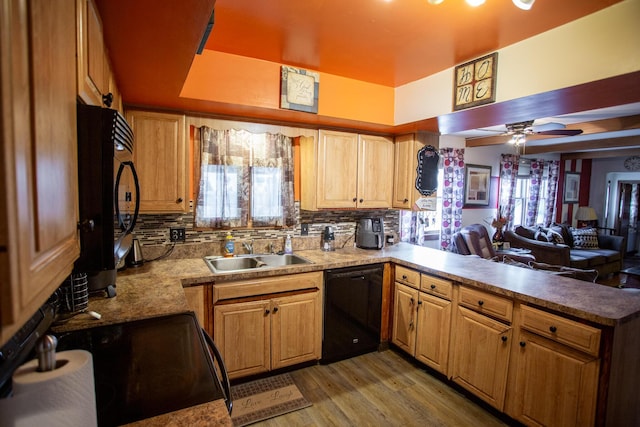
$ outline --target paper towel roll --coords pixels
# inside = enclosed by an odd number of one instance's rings
[[[5,399],[0,399],[0,426],[15,427],[41,427],[45,426],[66,427],[76,426],[80,427],[97,426],[97,421],[92,354],[81,349],[57,353],[57,367],[54,371],[37,372],[37,360],[33,360],[23,365],[16,370],[13,376],[13,396]]]

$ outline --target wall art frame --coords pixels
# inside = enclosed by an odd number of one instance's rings
[[[464,206],[467,207],[489,206],[491,191],[491,177],[492,167],[490,166],[467,164],[465,168],[464,199]]]
[[[478,59],[473,60],[455,67],[454,76],[453,109],[455,111],[489,103],[495,102],[496,96],[497,68],[498,53],[495,52]]]
[[[281,93],[280,108],[318,114],[319,73],[288,66],[281,66]]]
[[[565,172],[563,191],[563,203],[568,204],[579,203],[580,183],[580,172]]]

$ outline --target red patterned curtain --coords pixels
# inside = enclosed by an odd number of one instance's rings
[[[442,250],[451,251],[453,247],[452,237],[456,232],[460,230],[462,223],[462,210],[464,198],[464,171],[465,167],[464,158],[464,149],[450,148],[442,148],[440,153],[443,170],[442,201],[442,219],[440,235],[440,245]]]

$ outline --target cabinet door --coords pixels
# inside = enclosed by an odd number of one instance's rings
[[[358,153],[357,204],[359,208],[391,208],[393,181],[393,161],[394,149],[392,140],[384,137],[375,136],[359,135]]]
[[[596,357],[590,356],[526,331],[521,331],[518,354],[516,354],[515,390],[510,391],[510,396],[514,401],[511,416],[527,425],[546,426],[589,426],[594,424],[596,404],[599,361]]]
[[[107,93],[108,79],[106,73],[105,54],[101,18],[93,0],[77,0],[77,73],[78,97],[89,105],[103,106],[102,95]]]
[[[268,371],[270,367],[270,349],[271,345],[270,332],[270,300],[258,301],[218,305],[214,306],[214,340],[222,355],[230,378],[235,378]]]
[[[417,151],[415,148],[416,144],[413,134],[397,136],[394,145],[394,171],[393,186],[392,207],[400,209],[411,209],[416,199],[415,193],[416,167],[417,161],[416,156]]]
[[[320,293],[317,291],[309,293],[272,299],[271,321],[272,341],[272,361],[271,368],[275,369],[307,361],[318,360],[321,354],[322,327],[320,297]]]
[[[395,284],[392,335],[392,343],[413,356],[415,352],[416,331],[418,294],[417,290],[397,282]]]
[[[196,285],[184,288],[184,291],[188,306],[195,313],[200,325],[209,335],[213,337],[213,321],[212,317],[213,313],[212,309],[213,295],[213,284],[203,284],[201,285]]]
[[[128,121],[132,128],[134,135],[134,162],[140,182],[140,194],[141,198],[140,209],[141,213],[155,213],[184,212],[188,210],[187,149],[188,145],[185,140],[185,120],[183,115],[136,111],[130,111],[127,115]]]
[[[317,208],[355,208],[357,200],[357,180],[358,136],[354,134],[320,130],[319,135],[317,159],[318,164],[317,191]]]
[[[451,319],[451,302],[443,299],[420,293],[419,298],[419,303],[417,311],[417,321],[418,325],[417,332],[415,357],[432,368],[444,374],[447,374]]]
[[[456,321],[454,359],[452,370],[452,379],[456,382],[501,411],[503,409],[504,403],[512,329],[511,327],[463,307],[457,306]]]
[[[17,330],[48,298],[70,273],[79,254],[79,238],[77,233],[78,211],[75,56],[75,2],[71,0],[52,1],[46,0],[12,0],[1,3],[1,83],[0,90],[2,94],[1,119],[2,144],[0,182],[0,193],[3,199],[0,209],[0,292],[2,333],[0,343]]]

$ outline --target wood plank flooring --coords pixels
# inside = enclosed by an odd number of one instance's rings
[[[367,354],[328,365],[316,365],[291,372],[292,377],[306,398],[312,402],[313,406],[255,424],[262,427],[305,426],[508,426],[505,422],[496,417],[491,411],[478,405],[394,350],[387,350]]]

